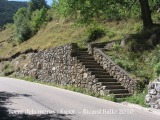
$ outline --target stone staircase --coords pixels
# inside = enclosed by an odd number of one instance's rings
[[[91,74],[95,76],[95,80],[99,83],[96,84],[100,84],[104,89],[109,91],[109,94],[113,94],[116,98],[121,98],[126,97],[131,95],[128,90],[123,87],[119,82],[104,69],[103,68],[100,64],[99,65],[95,59],[94,61],[94,57],[87,52],[87,49],[79,49],[78,56],[77,55],[77,60],[82,63],[89,72],[91,72]]]

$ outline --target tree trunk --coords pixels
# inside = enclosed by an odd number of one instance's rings
[[[151,13],[148,0],[139,0],[141,9],[141,13],[143,22],[143,25],[144,29],[153,27],[153,22],[151,17]]]

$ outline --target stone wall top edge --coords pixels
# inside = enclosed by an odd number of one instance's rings
[[[75,47],[78,47],[77,43],[69,43],[67,44],[55,47],[53,47],[46,49],[38,51],[38,53],[41,53],[51,51],[58,49],[63,48],[67,46],[71,46],[71,49]]]
[[[110,41],[98,43],[90,43],[89,46],[94,47],[98,47],[102,45],[108,44],[114,42],[120,42],[122,40],[113,40],[115,41]]]
[[[102,50],[98,48],[94,48],[94,50],[98,52],[104,57],[108,60],[116,67],[122,72],[123,72],[123,74],[130,78],[132,80],[134,79],[132,78],[131,78],[129,74],[122,68],[115,63],[112,59],[101,51]]]

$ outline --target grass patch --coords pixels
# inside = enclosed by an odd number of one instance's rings
[[[145,102],[145,97],[147,93],[137,93],[132,96],[125,98],[119,100],[118,102],[122,102],[126,101],[130,103],[137,104],[144,107],[149,107]]]
[[[30,82],[35,82],[35,81],[32,77],[26,76],[22,77],[16,77],[18,79],[22,79]],[[14,78],[15,78],[14,76],[10,76]]]
[[[159,77],[160,75],[160,68],[159,70],[160,63],[159,65],[160,57],[160,46],[158,45],[153,48],[154,49],[148,50],[142,50],[144,51],[139,50],[135,52],[134,51],[130,51],[130,43],[126,44],[123,48],[119,45],[115,45],[112,49],[111,51],[105,53],[110,56],[112,60],[116,62],[119,66],[126,70],[131,76],[133,78],[139,80],[146,80],[151,81]]]

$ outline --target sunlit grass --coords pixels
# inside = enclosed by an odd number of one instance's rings
[[[11,29],[8,28],[0,33],[0,41],[7,41],[4,43],[2,48],[0,48],[0,56],[3,57],[7,57],[16,53],[17,52],[24,51],[31,48],[33,49],[37,49],[41,50],[53,47],[55,47],[63,45],[70,43],[76,43],[81,47],[87,47],[87,45],[85,42],[88,37],[87,31],[87,27],[83,26],[78,26],[74,23],[70,21],[68,22],[58,22],[54,20],[53,20],[40,29],[36,35],[35,35],[30,39],[14,47],[13,48],[13,43],[16,44],[18,44],[14,41],[10,42],[7,42],[8,39],[14,39],[14,32],[13,28]],[[122,39],[126,36],[130,34],[136,33],[140,28],[141,30],[141,24],[140,20],[138,20],[136,21],[128,19],[130,20],[114,21],[110,22],[101,24],[99,25],[103,26],[106,32],[106,35],[95,42],[104,42],[113,40]]]

